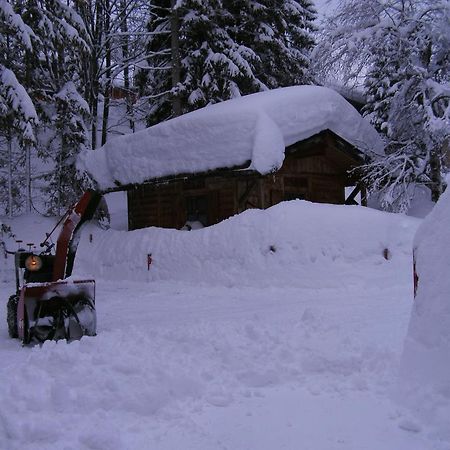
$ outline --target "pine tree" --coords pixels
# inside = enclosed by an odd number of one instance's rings
[[[184,56],[182,60],[182,78],[179,90],[183,98],[186,112],[210,104],[242,95],[242,93],[256,92],[264,88],[254,74],[255,66],[259,59],[252,49],[244,44],[238,44],[229,34],[231,19],[227,23],[226,16],[222,16],[223,11],[221,3],[216,1],[207,2],[198,6],[196,2],[189,0],[183,5],[189,12],[185,17],[179,30],[183,40],[188,45],[184,49]]]
[[[149,32],[160,33],[149,38],[148,49],[151,56],[147,70],[139,74],[141,91],[147,93],[150,105],[148,124],[154,124],[173,116],[171,101],[176,97],[180,99],[182,112],[188,112],[203,106],[243,95],[277,87],[308,83],[309,54],[314,44],[313,34],[315,30],[313,23],[316,14],[312,3],[307,0],[263,0],[259,2],[249,2],[245,0],[207,1],[185,0],[176,4],[176,8],[171,8],[170,2],[159,0],[153,6],[153,14],[148,26]],[[176,33],[178,37],[180,60],[180,81],[175,86],[168,76],[173,65],[172,44],[171,38]],[[174,31],[172,17],[177,14],[179,27]]]
[[[259,61],[255,73],[260,82],[269,88],[274,88],[308,83],[311,79],[309,75],[310,55],[315,43],[314,34],[316,28],[314,24],[317,14],[312,2],[308,0],[262,0],[255,2],[249,2],[245,0],[231,0],[228,5],[233,17],[233,24],[230,33],[233,39],[239,43],[244,43],[254,51]]]
[[[3,1],[0,4],[0,136],[4,144],[1,149],[2,159],[5,163],[6,173],[1,173],[3,192],[2,198],[9,216],[20,207],[20,187],[24,182],[23,178],[24,174],[16,169],[29,163],[30,148],[36,141],[34,128],[38,121],[35,108],[23,84],[23,77],[19,77],[24,71],[24,61],[27,54],[29,54],[37,40],[36,36],[33,31],[15,11],[9,2]],[[27,180],[28,188],[30,184],[30,175],[28,172]],[[27,197],[28,209],[30,201],[28,193]]]
[[[63,87],[54,97],[56,104],[56,113],[53,119],[55,133],[52,140],[53,158],[56,168],[45,178],[48,183],[45,189],[48,193],[48,212],[52,214],[61,215],[66,206],[74,203],[85,189],[81,178],[77,177],[76,166],[76,155],[88,146],[88,133],[84,121],[89,118],[89,107],[87,103],[79,94],[73,82],[69,81]]]
[[[23,182],[22,176],[16,169],[23,159],[24,154],[19,150],[28,148],[36,143],[36,141],[34,129],[38,122],[38,118],[33,104],[29,96],[12,71],[0,64],[0,136],[4,143],[1,154],[4,161],[3,167],[7,168],[6,173],[0,174],[4,181],[0,184],[3,188],[2,202],[7,205],[6,210],[9,216],[12,216],[14,209],[18,209],[20,205],[20,186]],[[25,153],[26,157],[30,153]]]
[[[2,129],[8,132],[6,150],[8,163],[16,168],[12,181],[9,175],[7,184],[9,193],[8,210],[12,209],[11,196],[21,197],[21,189],[15,189],[14,185],[26,184],[25,198],[27,212],[32,208],[32,181],[34,177],[32,165],[32,156],[45,156],[48,151],[46,142],[40,142],[53,126],[52,119],[54,111],[55,96],[69,79],[79,80],[80,63],[88,48],[85,39],[86,35],[80,17],[68,6],[57,0],[30,0],[23,2],[0,2],[0,13],[2,20],[0,39],[0,71],[3,75],[0,85],[0,101],[3,105],[1,119],[5,125]],[[41,127],[35,130],[39,121]]]

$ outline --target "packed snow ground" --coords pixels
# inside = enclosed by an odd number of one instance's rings
[[[40,347],[22,348],[18,342],[7,338],[5,308],[0,309],[0,449],[188,449],[417,450],[449,450],[450,443],[437,440],[430,425],[425,425],[389,400],[397,382],[397,371],[412,304],[411,241],[419,220],[353,207],[314,205],[300,201],[283,204],[266,211],[250,211],[208,229],[186,232],[152,228],[128,233],[90,228],[83,235],[76,269],[78,274],[90,273],[97,278],[98,336],[69,344],[49,342]],[[11,281],[0,284],[3,299],[14,289]],[[146,254],[152,251],[153,264],[147,271]]]

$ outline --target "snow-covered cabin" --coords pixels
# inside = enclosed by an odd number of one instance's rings
[[[250,208],[266,208],[282,201],[298,198],[319,202],[345,204],[345,187],[357,184],[348,171],[361,163],[367,154],[383,154],[383,143],[374,129],[340,94],[328,88],[313,86],[296,86],[258,93],[212,105],[159,124],[131,135],[126,135],[107,142],[101,149],[83,152],[79,159],[79,167],[90,174],[101,190],[127,189],[129,230],[151,226],[181,228],[188,222],[199,222],[207,226]]]

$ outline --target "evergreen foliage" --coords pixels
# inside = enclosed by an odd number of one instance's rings
[[[169,36],[156,34],[150,37],[147,49],[154,55],[148,65],[158,70],[147,70],[139,74],[140,91],[147,93],[150,107],[148,125],[165,120],[173,116],[171,103],[174,97],[179,97],[182,112],[188,112],[203,106],[247,94],[278,87],[308,83],[311,79],[309,75],[309,55],[314,43],[313,34],[315,30],[314,21],[317,15],[310,0],[262,0],[258,2],[249,2],[245,0],[210,1],[188,0],[178,1],[174,7],[166,0],[159,0],[153,6],[153,13],[148,24],[149,31],[154,33],[175,31],[178,39],[180,58],[180,81],[175,87],[169,76],[173,63],[172,43]],[[179,26],[177,30],[172,30],[174,13],[177,15]]]
[[[1,174],[2,202],[7,205],[6,209],[9,214],[21,209],[21,186],[27,185],[26,200],[26,210],[30,210],[32,206],[31,190],[32,174],[32,157],[43,156],[51,156],[54,161],[60,161],[67,151],[73,151],[58,146],[61,155],[48,145],[46,137],[50,133],[49,128],[57,132],[59,127],[53,122],[55,109],[58,109],[58,94],[68,81],[79,79],[80,63],[89,48],[82,36],[84,31],[81,19],[72,8],[57,0],[30,0],[23,2],[7,2],[3,0],[0,3],[0,14],[3,19],[0,32],[0,128],[3,140],[1,159],[5,162],[6,172]],[[65,164],[65,177],[69,178],[71,186],[76,185],[77,181],[73,164]],[[65,142],[73,142],[77,140],[79,131],[72,129],[75,134],[71,139],[67,134],[70,127],[65,132]],[[61,191],[54,194],[60,198],[68,193]],[[67,119],[73,122],[73,116]],[[55,164],[57,173],[59,165]]]
[[[55,170],[45,177],[47,182],[45,189],[48,193],[48,201],[49,213],[59,215],[63,213],[67,206],[73,204],[81,195],[85,188],[81,179],[77,176],[75,160],[77,154],[88,145],[88,139],[85,121],[89,116],[90,111],[87,103],[79,94],[73,82],[69,81],[63,87],[54,97],[56,105],[56,113],[53,118],[54,132],[50,148],[54,151],[52,157],[56,164]]]
[[[154,0],[150,5],[144,0],[93,0],[89,2],[54,0],[0,0],[0,180],[0,204],[9,215],[32,210],[33,198],[38,198],[41,212],[43,199],[50,213],[59,213],[64,206],[77,198],[82,187],[76,173],[74,159],[81,148],[98,146],[101,125],[101,142],[105,142],[108,136],[112,86],[115,80],[123,76],[126,93],[126,114],[122,120],[134,131],[140,113],[139,106],[145,103],[150,109],[145,112],[148,125],[188,111],[234,97],[275,87],[309,82],[309,54],[313,44],[315,10],[310,0],[261,0],[254,2],[239,0]],[[136,105],[130,81],[133,74],[143,96]]]

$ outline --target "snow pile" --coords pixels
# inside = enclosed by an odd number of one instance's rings
[[[450,251],[450,190],[447,190],[418,230],[414,243],[416,259],[416,269],[419,279],[418,288],[405,345],[402,363],[400,385],[400,400],[412,409],[418,417],[433,425],[439,435],[450,439]]]
[[[265,286],[280,285],[294,285],[308,287],[348,286],[362,281],[360,273],[354,271],[354,265],[366,260],[371,265],[389,265],[393,259],[405,254],[410,255],[411,237],[418,220],[356,206],[318,204],[298,200],[279,204],[266,210],[250,210],[210,227],[190,232],[153,227],[129,232],[92,228],[82,236],[75,264],[75,271],[107,280],[127,279],[137,281],[174,280],[198,283],[212,283],[230,286],[251,285]],[[151,253],[152,263],[148,268],[148,257]]]
[[[397,376],[398,363],[412,302],[411,261],[412,238],[419,220],[352,206],[319,205],[295,200],[264,211],[251,210],[212,227],[194,231],[179,231],[152,228],[130,232],[102,231],[90,226],[84,230],[76,260],[76,270],[96,277],[96,302],[98,318],[98,335],[68,344],[47,342],[42,346],[20,348],[19,341],[7,339],[6,308],[0,308],[0,448],[32,450],[89,449],[107,450],[144,449],[173,450],[249,449],[380,450],[448,450],[435,446],[425,433],[410,433],[411,425],[400,416],[387,396]],[[28,227],[17,218],[10,225],[26,240],[42,226],[29,217]],[[0,283],[0,296],[5,299],[14,291],[13,278],[6,284]],[[153,262],[147,271],[147,252],[152,252]]]
[[[329,129],[363,152],[383,153],[383,144],[377,133],[343,97],[331,89],[314,86],[296,86],[254,94],[212,105],[130,135],[120,137],[108,142],[100,150],[82,152],[79,158],[78,167],[87,172],[96,180],[100,189],[108,189],[120,184],[125,185],[176,174],[202,172],[219,168],[247,166],[263,174],[269,173],[279,168],[283,161],[285,147]]]

